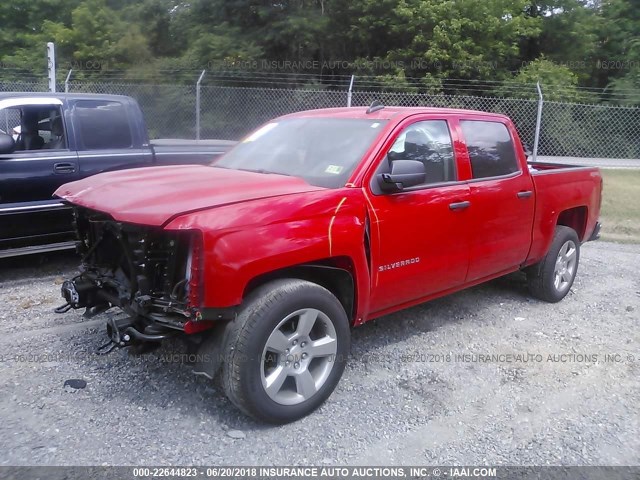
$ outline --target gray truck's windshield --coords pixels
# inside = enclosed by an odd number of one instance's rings
[[[239,144],[212,165],[216,167],[280,174],[299,177],[313,185],[331,188],[338,188],[344,185],[366,151],[382,129],[386,121],[379,120],[317,117],[310,118],[293,118],[274,121],[263,126],[244,139]]]

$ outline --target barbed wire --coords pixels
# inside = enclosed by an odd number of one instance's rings
[[[417,89],[423,91],[438,90],[463,92],[470,95],[519,96],[536,96],[536,83],[523,83],[511,80],[492,80],[422,77],[409,77],[399,78],[397,84],[393,84],[393,77],[384,78],[384,75],[355,75],[354,89],[377,89],[393,91],[403,91],[409,89]],[[351,80],[351,75],[341,74],[334,74],[263,72],[232,70],[206,70],[203,85],[221,84],[283,88],[299,87],[304,88],[345,89]],[[159,69],[151,72],[129,71],[104,71],[78,70],[70,81],[106,81],[122,83],[129,82],[151,82],[163,85],[172,85],[178,82],[193,84],[203,71],[199,69]],[[635,89],[615,89],[584,86],[543,85],[544,91],[561,96],[578,95],[591,96],[595,100],[605,98],[622,102],[638,95]]]
[[[224,77],[240,77],[248,79],[262,79],[283,80],[299,78],[319,79],[328,78],[341,79],[348,82],[353,74],[314,73],[292,72],[275,72],[248,70],[220,70],[204,68],[192,69],[175,68],[177,69],[155,69],[151,71],[127,70],[71,69],[77,72],[89,73],[99,76],[116,76],[124,78],[145,78],[168,74],[180,74],[198,77],[204,69],[207,76]],[[504,79],[500,80],[480,79],[448,78],[442,78],[433,76],[427,78],[448,83],[499,85],[523,85],[536,86],[533,82],[524,84],[519,81]],[[354,73],[353,75],[360,81],[377,81],[388,74],[366,74]],[[418,84],[424,81],[425,77],[407,76],[402,78],[405,82]],[[574,88],[582,90],[604,90],[599,87],[575,86]],[[68,70],[63,70],[65,75]],[[626,91],[634,91],[632,88]]]
[[[108,82],[120,84],[131,83],[151,83],[159,85],[171,85],[178,84],[193,85],[204,69],[206,74],[203,83],[203,87],[210,85],[251,86],[269,88],[347,89],[353,75],[342,73],[318,73],[244,70],[236,69],[162,68],[150,70],[110,70],[78,68],[71,70],[70,83],[81,81]],[[534,98],[537,94],[536,83],[524,83],[510,79],[491,80],[486,79],[439,78],[431,76],[416,77],[418,76],[396,77],[389,75],[377,75],[356,73],[354,86],[354,90],[415,91],[427,93],[439,92],[443,94],[460,94],[484,96]],[[615,89],[576,85],[551,85],[542,83],[542,87],[545,93],[554,97],[595,102],[609,100],[621,103],[636,101],[639,94],[635,89]],[[13,77],[17,79],[33,81],[46,81],[42,75],[23,67],[7,66],[0,64],[0,77]],[[58,70],[57,79],[60,84],[65,81],[70,70]]]

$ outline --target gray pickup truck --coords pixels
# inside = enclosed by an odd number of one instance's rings
[[[0,258],[18,255],[73,248],[74,240],[71,209],[52,196],[53,192],[63,184],[106,171],[171,164],[207,164],[233,146],[235,142],[222,140],[149,140],[144,118],[136,100],[126,96],[91,94],[25,93],[1,93],[0,98]]]

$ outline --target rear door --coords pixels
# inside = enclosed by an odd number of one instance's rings
[[[523,171],[522,166],[525,162],[516,149],[509,124],[492,117],[484,119],[460,119],[460,128],[467,148],[472,178],[468,183],[470,190],[469,224],[471,233],[470,248],[470,263],[466,281],[470,282],[486,277],[518,268],[526,259],[531,243],[533,219],[535,206],[532,180],[528,171]]]
[[[458,180],[454,144],[447,120],[418,117],[399,131],[391,148],[381,160],[369,183],[370,227],[372,242],[373,280],[371,302],[371,311],[375,313],[384,311],[460,285],[464,282],[469,262],[469,241],[468,218],[469,187],[466,182]],[[389,172],[392,161],[405,159],[418,160],[425,164],[426,178],[423,184],[395,193],[383,193],[377,185],[377,174]]]
[[[81,178],[104,172],[129,168],[149,166],[153,164],[153,155],[149,146],[140,135],[140,130],[135,123],[135,117],[132,113],[129,104],[125,101],[106,99],[77,99],[70,102],[74,128],[76,133],[80,169],[79,174]]]

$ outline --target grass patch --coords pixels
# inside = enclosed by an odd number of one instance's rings
[[[603,225],[601,235],[602,240],[607,240],[628,243],[640,243],[640,170],[624,169],[626,170],[601,169],[604,181],[604,186],[601,213],[601,221]]]

